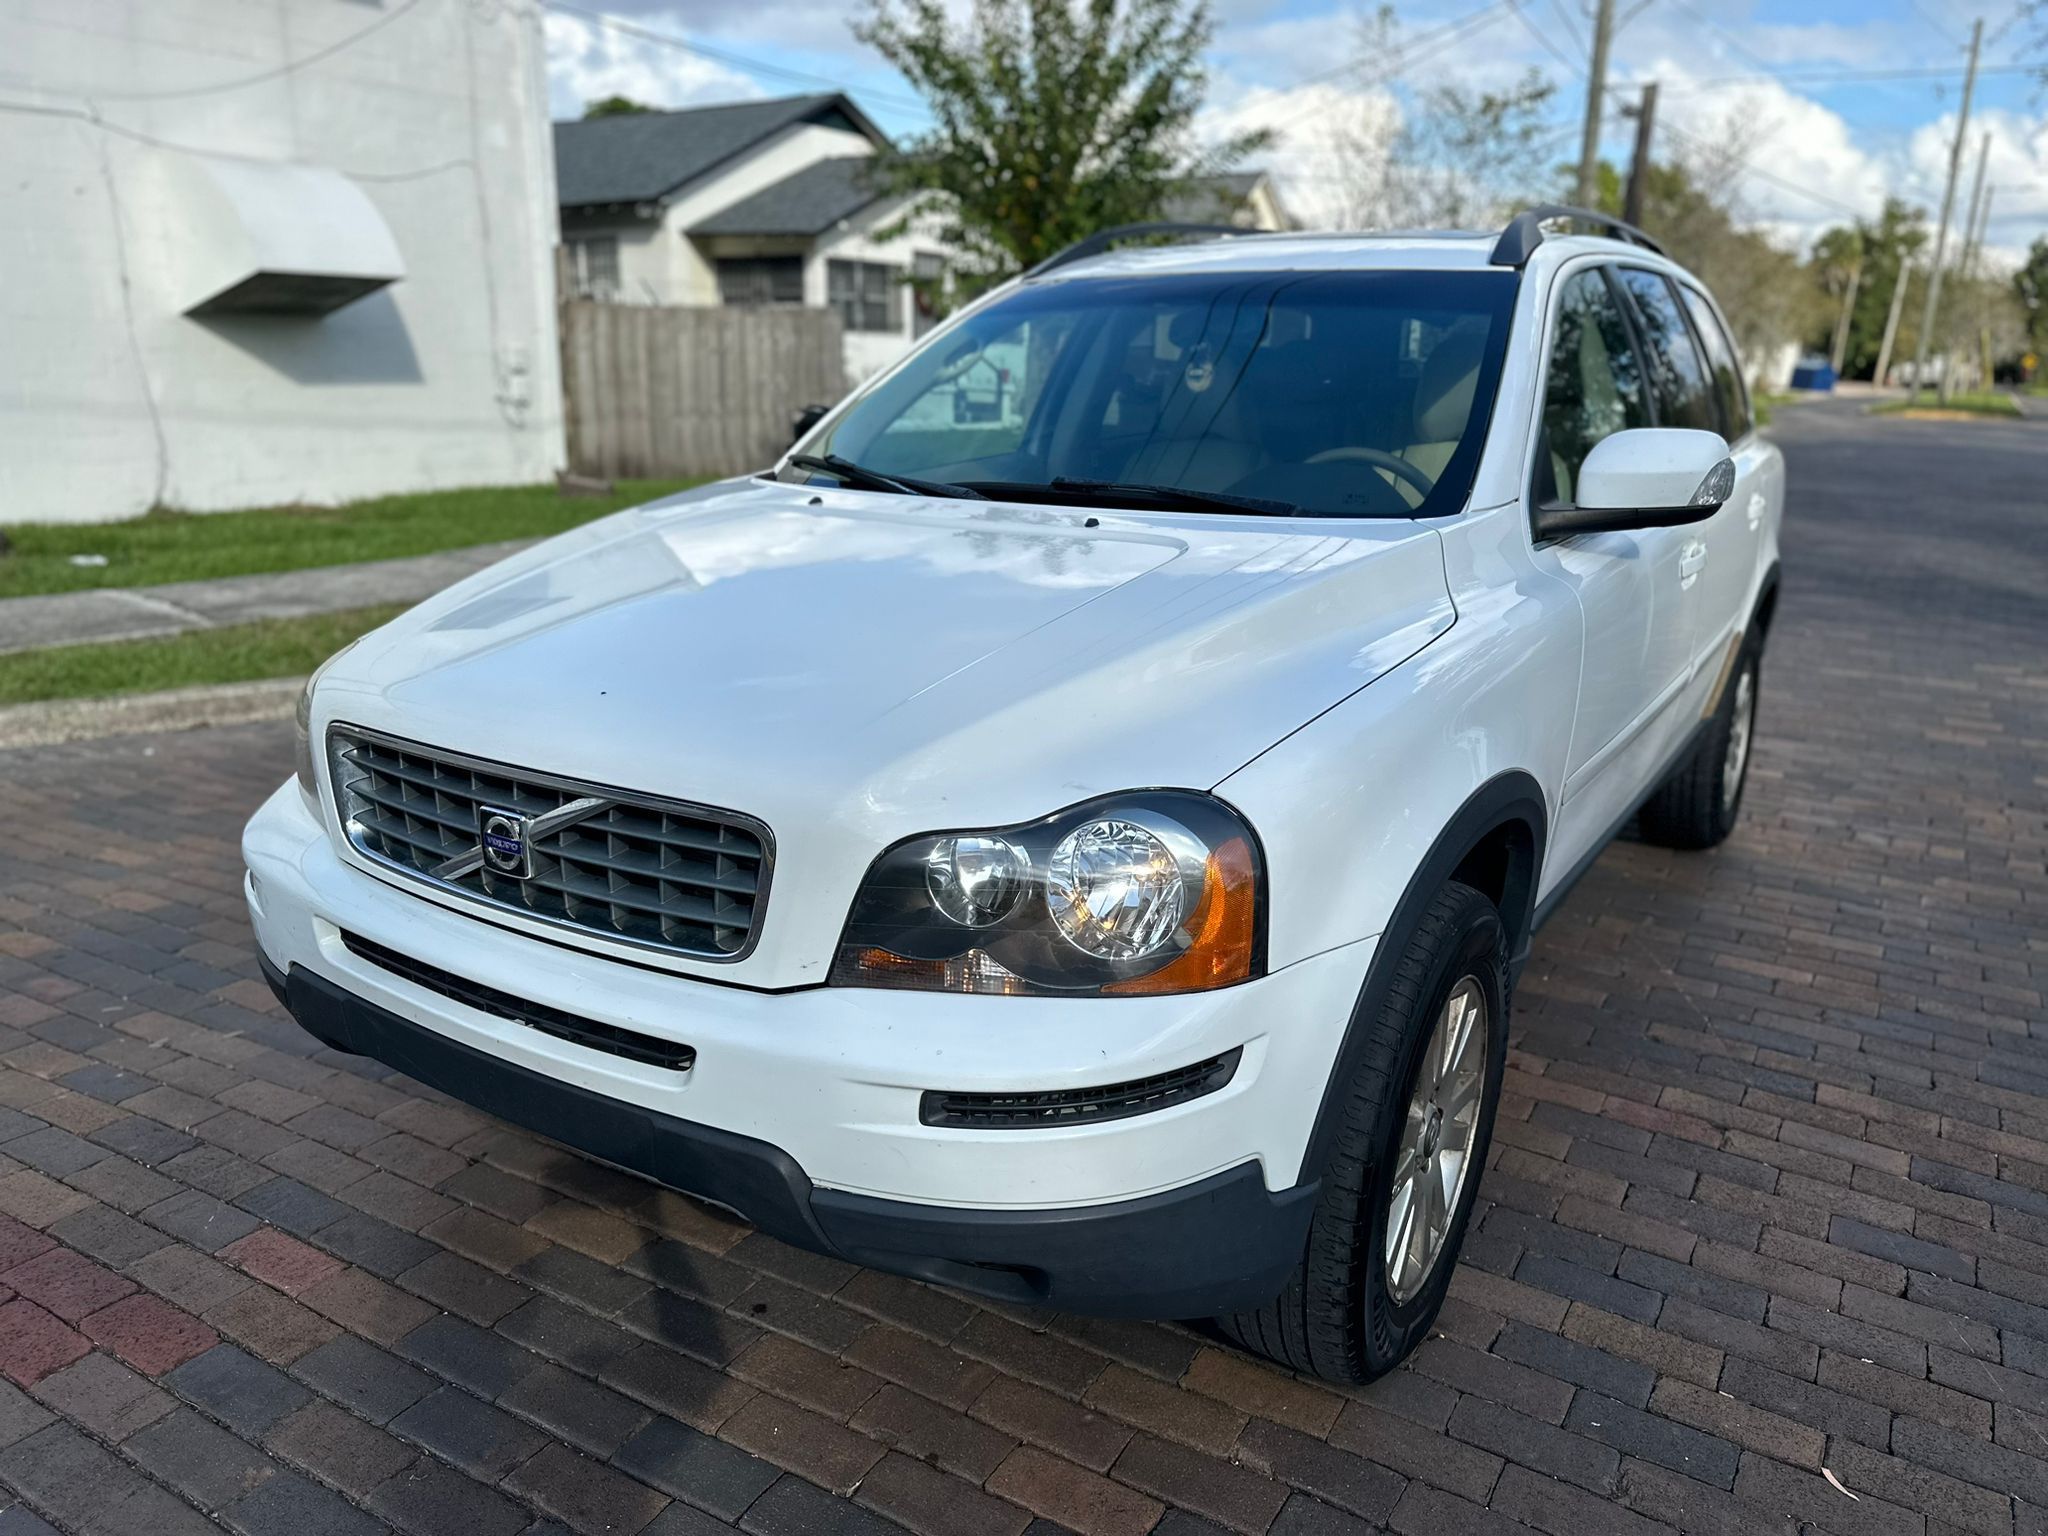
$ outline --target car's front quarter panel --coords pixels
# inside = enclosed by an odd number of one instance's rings
[[[1411,877],[1464,804],[1498,775],[1521,772],[1536,780],[1551,813],[1567,753],[1579,679],[1581,615],[1570,591],[1530,562],[1524,509],[1519,501],[1438,526],[1457,621],[1430,646],[1232,774],[1217,790],[1247,815],[1264,840],[1270,891],[1269,954],[1276,968],[1385,930]]]

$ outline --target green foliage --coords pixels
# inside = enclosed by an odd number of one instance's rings
[[[587,103],[583,115],[584,120],[650,113],[659,109],[620,94],[613,94]]]
[[[2026,314],[2027,349],[2038,357],[2048,354],[2048,236],[2039,236],[2032,241],[2026,260],[2013,277],[2014,292]]]
[[[269,620],[183,634],[167,638],[57,647],[0,655],[0,705],[98,696],[306,675],[347,643],[405,610],[402,604],[285,620]]]
[[[1922,257],[1931,240],[1922,210],[1890,197],[1876,219],[1828,229],[1816,241],[1811,267],[1827,301],[1806,340],[1824,350],[1828,347],[1851,265],[1860,258],[1861,274],[1844,354],[1843,377],[1870,378],[1874,373],[1894,290],[1903,268]],[[1902,308],[1892,358],[1911,360],[1923,294],[1924,270],[1914,274]]]
[[[133,586],[387,559],[500,541],[551,535],[615,510],[657,498],[696,482],[620,481],[610,496],[567,498],[552,485],[476,488],[383,497],[333,508],[286,507],[202,514],[161,511],[113,524],[15,524],[0,532],[0,598],[110,586]],[[73,565],[72,556],[104,556],[104,565]]]
[[[1938,416],[1943,413],[2011,418],[2023,413],[2010,393],[1985,390],[1956,392],[1946,401],[1939,401],[1931,394],[1888,402],[1872,408],[1872,414],[1894,414],[1908,416]]]
[[[965,254],[960,273],[970,288],[1010,275],[1105,227],[1156,219],[1176,192],[1194,176],[1229,171],[1268,142],[1264,134],[1242,134],[1199,152],[1193,128],[1207,85],[1203,56],[1213,30],[1204,0],[977,0],[964,24],[955,25],[947,0],[872,0],[854,30],[916,86],[932,110],[936,126],[877,167],[891,189],[915,196],[914,209],[937,220],[941,237]]]
[[[1798,255],[1774,245],[1762,232],[1743,226],[1728,189],[1735,179],[1727,165],[1674,162],[1651,163],[1646,176],[1641,226],[1705,283],[1720,304],[1748,368],[1760,368],[1782,346],[1825,324],[1825,308],[1819,293],[1802,269]],[[1599,183],[1602,212],[1621,213],[1621,184],[1602,169]]]

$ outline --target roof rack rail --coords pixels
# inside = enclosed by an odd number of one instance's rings
[[[1615,237],[1632,242],[1660,255],[1665,254],[1659,244],[1643,230],[1616,217],[1594,210],[1563,204],[1542,204],[1517,213],[1502,233],[1490,257],[1492,265],[1521,268],[1544,239],[1542,225],[1548,221],[1568,219],[1599,226]]]
[[[1169,221],[1129,224],[1102,229],[1066,247],[1027,270],[1023,275],[1028,278],[1039,276],[1076,261],[1099,254],[1124,241],[1163,236],[1206,236],[1219,238],[1261,233],[1234,225]]]

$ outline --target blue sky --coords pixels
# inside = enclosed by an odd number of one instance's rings
[[[1746,215],[1788,244],[1801,244],[1830,223],[1874,210],[1888,192],[1935,207],[1954,129],[1971,19],[1984,17],[1986,41],[1961,198],[1966,196],[1981,131],[1993,134],[1991,251],[2012,259],[2048,227],[2048,88],[2017,65],[2048,63],[2048,17],[2029,26],[2016,0],[1616,0],[1625,22],[1617,35],[1610,81],[1627,96],[1645,79],[1659,80],[1666,144],[1707,160],[1720,145],[1737,153],[1733,190]],[[1417,86],[1448,77],[1476,85],[1505,82],[1535,65],[1559,84],[1552,111],[1559,159],[1575,154],[1590,0],[1415,0],[1395,5],[1394,50],[1347,68],[1371,5],[1335,0],[1214,0],[1210,126],[1267,125],[1280,135],[1266,159],[1296,212],[1320,223],[1338,206],[1362,126],[1397,122]],[[557,116],[575,115],[584,99],[617,91],[667,106],[837,87],[849,90],[891,134],[912,136],[927,119],[906,83],[853,37],[848,22],[858,6],[821,0],[572,0],[549,5],[550,87]],[[1610,112],[1606,125],[1607,153],[1623,158],[1633,126]],[[592,18],[598,11],[628,24],[607,26]]]

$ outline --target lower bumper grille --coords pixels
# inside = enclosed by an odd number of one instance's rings
[[[631,1061],[675,1071],[689,1071],[697,1054],[692,1046],[634,1032],[518,998],[413,959],[360,936],[345,931],[340,935],[349,952],[385,971],[455,1001],[559,1039]]]
[[[929,1126],[983,1129],[1029,1129],[1113,1120],[1156,1111],[1213,1093],[1229,1083],[1241,1058],[1241,1047],[1204,1062],[1130,1082],[1075,1090],[1039,1091],[1004,1094],[930,1091],[921,1095],[920,1122]]]

